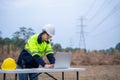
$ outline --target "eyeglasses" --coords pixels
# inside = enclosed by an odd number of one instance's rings
[[[51,36],[47,33],[45,33],[49,36]]]
[[[51,37],[53,36],[51,36],[47,33],[46,32],[47,36]]]

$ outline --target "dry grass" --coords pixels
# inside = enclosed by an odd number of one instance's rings
[[[78,51],[75,51],[72,56],[72,63],[71,61],[72,66],[70,67],[79,67],[86,68],[86,71],[84,72],[82,72],[78,75],[80,76],[80,80],[120,80],[120,52],[113,53],[115,54],[113,55],[107,55],[97,52],[91,51],[90,50],[88,54],[85,54],[83,51],[79,53]],[[1,64],[1,63],[5,58],[10,57],[15,58],[13,59],[17,60],[18,56],[20,53],[20,51],[14,52],[11,51],[10,54],[4,53],[5,54],[0,53],[3,56],[0,56],[0,66]],[[65,75],[65,80],[76,80],[76,77],[75,72],[66,72]],[[41,80],[53,80],[53,79],[44,74],[40,74],[42,75],[39,75],[40,79]],[[57,78],[58,80],[62,80],[61,75],[61,73],[49,73],[51,74]],[[5,80],[14,80],[14,75],[12,74],[7,74],[7,79]],[[0,74],[0,80],[4,79],[2,78],[2,74]]]
[[[77,66],[79,67],[86,68],[86,71],[84,72],[82,72],[79,74],[80,80],[120,80],[120,65],[103,65],[101,66]],[[76,80],[76,75],[75,74],[77,73],[73,72],[66,72],[65,75],[65,80]],[[54,80],[52,79],[44,74],[43,74],[41,75],[40,76],[41,80]],[[58,80],[62,80],[61,77],[61,73],[52,73],[52,75],[54,75]],[[76,66],[70,66],[73,67],[78,67]]]
[[[104,65],[100,66],[81,66],[84,67],[87,69],[85,72],[81,73],[80,77],[81,75],[81,80],[120,80],[120,65]]]
[[[120,52],[116,51],[113,55],[109,54],[104,54],[99,52],[89,51],[86,55],[85,52],[81,51],[82,52],[76,51],[74,53],[73,51],[72,58],[72,65],[111,65],[120,64]]]

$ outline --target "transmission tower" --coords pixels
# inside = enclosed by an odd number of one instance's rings
[[[83,16],[81,16],[80,21],[80,26],[79,24],[80,30],[79,35],[80,33],[79,38],[79,48],[81,49],[83,49],[81,48],[86,49],[86,46],[84,34],[84,27],[85,25],[83,23],[83,19],[84,21]]]
[[[73,47],[73,41],[71,37],[70,39],[69,43],[69,47],[73,48],[71,47]]]

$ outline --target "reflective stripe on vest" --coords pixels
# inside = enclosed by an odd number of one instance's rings
[[[52,54],[54,53],[53,50],[49,50],[45,52],[45,55]]]
[[[43,53],[44,52],[35,52],[29,53],[33,56],[37,55],[41,57],[42,57],[49,54],[53,54],[54,53],[53,50],[49,50]]]

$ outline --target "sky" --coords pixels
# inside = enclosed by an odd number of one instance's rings
[[[12,37],[13,33],[19,30],[20,27],[33,28],[36,33],[40,33],[42,28],[45,24],[53,24],[55,27],[55,31],[56,29],[55,35],[53,38],[53,42],[55,43],[59,43],[64,48],[68,47],[77,48],[85,48],[91,50],[109,49],[109,48],[113,47],[113,49],[116,45],[116,44],[120,42],[120,35],[119,37],[120,31],[120,0],[0,0],[0,31],[2,32],[1,36],[4,37]],[[82,37],[79,36],[83,35],[82,36]]]

